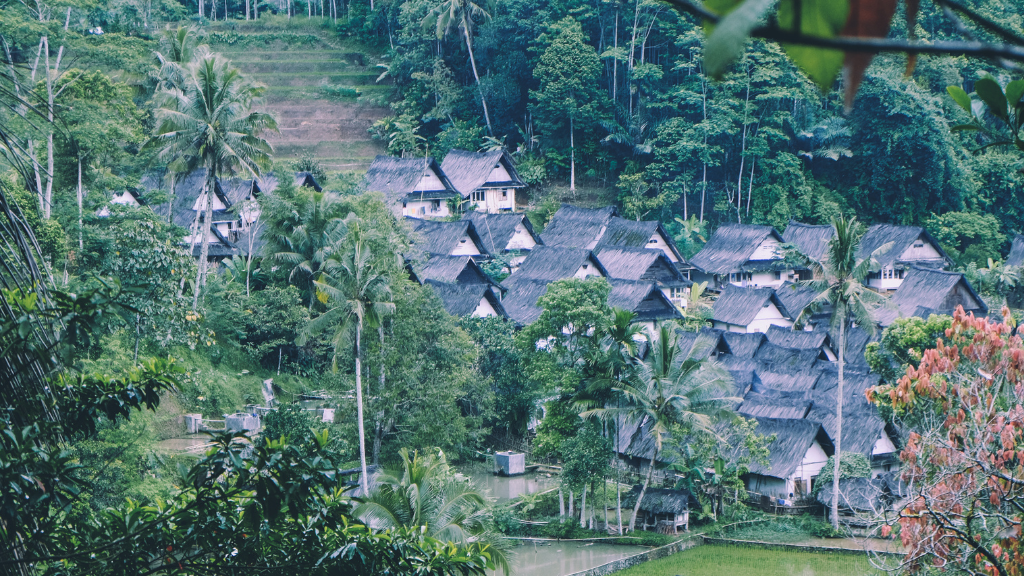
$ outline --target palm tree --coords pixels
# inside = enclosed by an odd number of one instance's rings
[[[847,219],[841,216],[832,220],[834,234],[821,262],[811,261],[817,279],[809,283],[821,292],[799,315],[797,322],[826,305],[831,305],[833,310],[830,329],[838,335],[838,349],[837,431],[834,440],[835,449],[831,511],[833,529],[838,529],[838,506],[844,391],[844,355],[846,344],[846,332],[852,318],[859,326],[874,333],[876,326],[872,313],[879,306],[886,302],[885,298],[867,288],[864,283],[868,273],[878,266],[874,256],[892,249],[891,242],[880,247],[866,258],[858,259],[857,254],[861,235],[856,217]]]
[[[489,19],[491,15],[479,5],[471,0],[444,0],[441,4],[432,9],[423,20],[423,25],[425,29],[434,28],[436,32],[436,36],[439,40],[448,35],[453,27],[460,29],[463,33],[474,77],[477,85],[489,136],[494,136],[493,130],[485,97],[482,88],[475,60],[472,42],[474,19],[478,17]]]
[[[408,449],[401,448],[402,469],[375,476],[370,490],[352,513],[371,528],[378,530],[401,528],[422,528],[427,536],[443,541],[465,544],[484,542],[491,545],[489,550],[496,565],[507,574],[509,570],[508,558],[502,547],[496,545],[502,540],[490,530],[486,499],[467,479],[458,477],[448,464],[443,452],[438,450],[437,454],[421,455],[416,451],[410,456]]]
[[[221,56],[199,47],[193,60],[184,66],[185,75],[182,85],[162,88],[157,94],[158,106],[154,112],[159,124],[146,146],[159,148],[159,157],[166,161],[192,156],[208,171],[204,197],[205,210],[204,227],[211,227],[213,205],[212,197],[218,177],[223,171],[240,170],[255,176],[270,164],[272,148],[259,134],[264,130],[277,130],[276,120],[268,114],[252,111],[252,107],[263,94],[265,89],[248,81]],[[197,307],[200,288],[205,284],[209,254],[208,229],[200,230],[196,227],[202,246],[193,302],[193,312]]]
[[[732,415],[731,404],[740,400],[728,395],[731,391],[731,378],[725,370],[712,360],[698,360],[680,355],[676,325],[670,322],[661,325],[655,334],[647,336],[651,349],[646,360],[632,373],[631,377],[616,388],[629,404],[621,407],[592,409],[581,414],[584,418],[594,417],[609,419],[621,417],[638,424],[636,435],[647,427],[655,443],[648,472],[637,500],[628,529],[633,530],[642,500],[652,479],[658,457],[661,453],[664,440],[670,428],[677,424],[686,431],[714,433],[712,427],[724,418]]]
[[[325,261],[318,278],[314,281],[317,298],[324,304],[330,306],[326,312],[310,322],[298,341],[302,346],[311,335],[330,329],[335,330],[331,342],[334,348],[334,369],[337,369],[338,356],[349,345],[354,357],[354,365],[362,491],[364,495],[369,493],[366,458],[362,385],[362,334],[367,323],[381,320],[395,310],[388,278],[383,272],[370,248],[374,233],[365,231],[363,221],[353,214],[344,220],[349,229],[347,241],[338,247]]]
[[[330,255],[345,238],[349,229],[345,217],[349,207],[337,195],[326,191],[318,192],[311,189],[300,189],[290,198],[276,198],[271,202],[278,202],[283,205],[269,204],[268,231],[263,235],[269,239],[264,249],[265,257],[291,266],[289,281],[294,282],[298,276],[309,298],[309,306],[311,310],[316,297],[315,282]]]

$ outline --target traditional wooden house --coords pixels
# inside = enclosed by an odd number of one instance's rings
[[[793,246],[803,255],[816,262],[823,262],[826,257],[829,243],[834,235],[834,228],[830,225],[810,225],[790,220],[782,237],[784,242]]]
[[[700,506],[697,500],[689,491],[661,488],[653,488],[649,487],[644,494],[644,498],[640,503],[636,525],[638,529],[647,530],[655,530],[662,533],[678,534],[680,529],[688,531],[690,510]],[[621,504],[623,508],[630,508],[634,507],[642,489],[641,485],[635,485],[630,491],[623,494]]]
[[[475,211],[468,211],[461,217],[472,222],[483,244],[485,251],[492,256],[503,258],[509,262],[511,272],[518,268],[530,250],[543,243],[539,236],[535,233],[529,220],[524,213],[511,213],[491,214]]]
[[[514,162],[504,149],[487,152],[471,152],[463,150],[452,149],[445,157],[440,166],[441,170],[471,209],[491,214],[515,211],[517,207],[516,198],[517,190],[525,188],[526,184],[521,180],[515,168]]]
[[[827,326],[831,315],[831,305],[825,304],[816,310],[809,310],[808,308],[821,292],[808,283],[804,282],[795,283],[787,281],[775,289],[778,297],[793,316],[794,322],[799,321],[800,327],[807,329],[808,327]]]
[[[671,237],[659,221],[631,221],[619,217],[616,208],[610,206],[598,209],[588,209],[562,204],[541,235],[545,245],[593,249],[604,246],[661,250],[669,261],[682,269],[689,269],[686,263]]]
[[[963,274],[916,267],[910,267],[890,301],[892,307],[880,308],[876,316],[881,326],[887,327],[898,317],[914,317],[926,318],[932,314],[951,314],[959,306],[963,306],[964,310],[979,315],[988,314],[988,307],[966,279]]]
[[[635,282],[623,280],[611,280],[612,287],[607,300],[608,305],[630,311],[636,315],[635,322],[639,323],[652,332],[659,321],[683,318],[678,309],[653,282]]]
[[[770,226],[727,224],[720,227],[702,249],[690,259],[690,263],[695,269],[691,274],[691,280],[698,282],[707,281],[710,289],[721,290],[730,284],[741,287],[776,287],[797,278],[797,271],[785,262],[781,249],[782,237]]]
[[[912,267],[942,270],[953,263],[936,241],[924,228],[916,226],[903,226],[888,224],[877,224],[870,227],[861,238],[856,257],[862,259],[874,257],[881,268],[878,272],[869,273],[868,286],[879,291],[895,290],[900,287]]]
[[[472,256],[433,256],[423,262],[408,265],[413,280],[422,283],[429,281],[451,284],[474,285],[480,284],[498,287],[498,284],[491,279],[476,262]]]
[[[794,325],[790,314],[772,288],[742,288],[730,284],[725,287],[714,306],[712,321],[715,328],[733,332],[766,332],[770,326],[775,325],[790,328]]]
[[[634,282],[653,282],[664,294],[667,299],[679,308],[685,308],[692,283],[668,258],[663,251],[641,248],[601,245],[593,252],[608,272],[609,278]]]
[[[115,205],[124,206],[130,208],[137,208],[146,205],[142,195],[139,191],[126,189],[119,193],[115,192],[108,204],[103,206],[96,212],[96,216],[102,218],[106,218],[110,216],[110,205]]]
[[[723,335],[729,349],[729,353],[734,356],[740,358],[753,358],[759,348],[766,340],[764,334],[760,332],[749,333],[731,332],[725,332]]]
[[[425,280],[424,285],[430,286],[441,301],[446,311],[453,316],[489,317],[496,316],[503,317],[507,316],[501,301],[500,291],[486,284],[468,284],[441,282],[433,280]]]
[[[537,301],[547,290],[547,285],[552,282],[567,278],[608,277],[607,272],[590,250],[542,246],[536,246],[521,264],[518,270],[501,283],[507,290],[503,303],[510,318],[522,325],[529,324],[538,318],[542,310],[537,305]]]
[[[225,259],[229,259],[242,253],[238,246],[221,233],[217,227],[212,227],[207,230],[206,238],[209,243],[207,261],[211,263],[219,263]],[[198,239],[193,243],[190,235],[182,245],[191,247],[192,255],[197,259],[201,258],[202,252],[202,245]]]
[[[755,432],[760,435],[776,437],[768,446],[770,465],[766,466],[756,460],[750,463],[749,472],[744,479],[749,491],[774,499],[797,500],[809,495],[820,472],[834,451],[832,440],[821,425],[805,419],[783,419],[754,417],[757,423]],[[739,447],[734,452],[734,459],[745,453],[745,448]]]
[[[450,215],[449,199],[458,205],[463,197],[455,189],[438,164],[432,159],[418,158],[397,158],[389,156],[376,156],[365,176],[366,190],[384,194],[386,203],[395,215],[419,218],[442,218]]]
[[[210,223],[204,222],[207,198],[207,169],[200,168],[183,175],[175,175],[173,193],[169,197],[168,202],[153,206],[154,212],[160,217],[189,231],[181,245],[190,246],[197,259],[201,255],[202,241],[210,242],[209,261],[216,262],[241,253],[234,241],[241,227],[241,222],[232,209],[233,203],[226,193],[223,180],[217,179],[212,197],[212,218]],[[143,179],[143,186],[150,190],[171,189],[168,176],[152,173]]]
[[[426,220],[407,217],[405,221],[413,228],[412,241],[414,248],[430,256],[481,256],[485,254],[485,249],[483,243],[471,221],[465,220],[450,222]]]

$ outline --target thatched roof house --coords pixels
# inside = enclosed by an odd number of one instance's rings
[[[422,284],[429,281],[452,284],[471,285],[485,285],[498,286],[470,256],[433,256],[424,262],[411,265],[412,278]]]
[[[798,392],[802,394],[809,394],[816,384],[820,376],[820,372],[812,369],[802,369],[794,370],[783,367],[776,367],[769,364],[762,364],[755,370],[756,378],[753,387],[753,391],[764,392],[774,391],[783,392]]]
[[[616,208],[611,206],[598,209],[581,208],[563,203],[550,221],[541,236],[546,245],[593,249],[603,245],[618,247],[661,250],[673,265],[686,267],[686,263],[671,237],[659,221],[633,221],[624,219],[619,216]]]
[[[696,281],[708,281],[711,288],[722,289],[728,284],[743,286],[778,286],[787,280],[795,280],[796,272],[785,263],[779,246],[783,243],[782,237],[770,226],[742,224],[727,224],[719,227],[701,250],[690,259],[690,264],[697,269],[690,277]]]
[[[168,202],[159,204],[153,206],[154,212],[164,220],[170,213],[172,223],[187,229],[191,227],[195,221],[198,212],[201,219],[205,217],[205,195],[207,172],[206,168],[199,168],[188,173],[174,176],[174,188]],[[215,189],[213,205],[213,222],[217,223],[237,220],[229,211],[233,204],[225,192],[223,183],[218,178],[215,182]],[[149,191],[160,190],[170,191],[171,184],[169,175],[153,175],[143,179],[143,184]],[[229,233],[229,230],[222,230],[222,233]]]
[[[715,304],[713,310],[713,324],[715,328],[735,332],[765,332],[771,324],[789,328],[794,325],[789,312],[775,293],[775,290],[769,287],[761,288],[748,287],[744,288],[727,283]]]
[[[868,286],[880,290],[895,290],[900,286],[911,267],[917,267],[931,269],[944,269],[953,263],[938,243],[924,228],[916,226],[903,226],[888,224],[877,224],[870,227],[861,238],[856,256],[859,260],[874,257],[882,268],[877,272],[872,272],[868,278]],[[889,248],[883,248],[891,244]]]
[[[723,336],[729,348],[729,353],[738,358],[753,358],[755,354],[760,347],[766,340],[764,334],[759,332],[749,333],[725,332]]]
[[[450,315],[464,317],[469,316],[476,317],[507,316],[496,288],[487,284],[480,283],[472,284],[449,283],[432,280],[425,280],[424,285],[430,286],[440,299],[445,309]]]
[[[428,218],[439,218],[449,216],[448,199],[454,199],[460,203],[462,198],[434,160],[425,158],[399,158],[388,156],[376,156],[365,176],[366,190],[383,193],[386,203],[396,216],[404,216]]]
[[[759,462],[751,462],[746,480],[748,491],[779,498],[801,497],[811,492],[811,482],[818,474],[834,451],[832,441],[821,425],[805,419],[781,419],[756,417],[755,433],[776,438],[768,445],[770,464],[766,466]],[[734,459],[745,453],[745,448],[739,446],[733,453]]]
[[[743,398],[743,402],[736,408],[736,412],[746,417],[793,419],[802,419],[806,417],[811,408],[812,403],[804,392],[784,392],[772,390],[767,390],[763,392],[748,392]]]
[[[429,255],[454,256],[482,256],[485,252],[482,241],[472,223],[467,220],[451,222],[427,220],[406,217],[405,221],[412,227],[413,233],[411,237],[413,245],[417,250]]]
[[[939,270],[914,267],[910,268],[905,278],[890,300],[891,307],[882,308],[877,311],[876,316],[880,325],[884,327],[889,326],[898,317],[914,317],[926,318],[932,314],[951,314],[959,306],[963,306],[964,310],[979,315],[988,314],[988,307],[966,279],[962,273],[946,272]]]
[[[546,293],[550,281],[519,277],[514,274],[502,282],[502,286],[507,290],[501,301],[508,317],[521,326],[527,325],[537,320],[543,311],[537,304],[538,299]]]
[[[832,347],[831,339],[827,331],[803,331],[783,328],[774,325],[769,327],[765,334],[770,343],[785,348],[808,350],[818,350],[825,354],[828,360],[836,361],[837,357]]]
[[[629,281],[655,283],[670,301],[677,306],[685,307],[692,283],[665,255],[663,251],[639,248],[603,245],[594,250],[595,255],[607,271],[610,278]]]
[[[471,152],[452,148],[445,157],[440,167],[442,172],[447,176],[452,185],[471,206],[476,206],[477,210],[491,214],[516,210],[516,191],[526,186],[517,173],[514,162],[507,152],[503,149],[486,152]]]
[[[657,321],[682,318],[681,313],[662,291],[654,283],[646,282],[635,282],[620,280],[611,280],[612,288],[607,300],[608,305],[636,313],[636,321],[647,325],[652,329]]]
[[[794,322],[808,308],[820,292],[808,283],[795,283],[787,281],[776,288],[776,294],[785,307],[793,316]],[[831,314],[831,306],[825,306],[820,310],[805,314],[800,324],[812,326],[826,324]]]
[[[471,221],[476,229],[487,253],[496,256],[513,252],[526,252],[543,243],[540,236],[536,234],[529,220],[524,213],[509,213],[491,214],[475,211],[469,211],[463,214],[462,219]],[[515,265],[521,262],[525,255],[521,255]]]
[[[590,250],[547,246],[536,246],[522,263],[517,271],[510,278],[527,278],[537,280],[545,280],[549,282],[572,277],[583,278],[594,276],[608,277],[607,271]]]
[[[757,349],[753,360],[759,362],[761,366],[772,371],[789,373],[812,370],[816,365],[819,359],[828,361],[826,356],[820,349],[802,349],[786,348],[767,342]]]
[[[803,255],[816,262],[821,262],[826,256],[829,243],[834,235],[834,228],[830,225],[810,225],[790,220],[782,237],[783,241],[794,246]]]

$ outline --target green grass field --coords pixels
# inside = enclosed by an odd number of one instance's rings
[[[862,576],[874,576],[884,574],[872,567],[867,557],[862,555],[813,553],[716,545],[704,545],[668,557],[652,561],[615,574],[618,576]]]

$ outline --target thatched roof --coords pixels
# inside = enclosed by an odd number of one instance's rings
[[[240,251],[240,255],[247,256],[250,251],[250,236],[253,235],[251,252],[255,256],[259,256],[266,244],[264,233],[266,226],[250,226],[241,228],[238,232],[235,242]]]
[[[742,358],[752,358],[760,346],[767,340],[763,333],[745,333],[725,332],[724,337],[729,349],[730,354]]]
[[[170,202],[154,205],[153,210],[162,219],[166,219],[173,202],[173,223],[186,229],[191,227],[196,217],[196,212],[193,208],[205,189],[207,170],[203,168],[199,168],[188,173],[176,175],[174,179],[174,195],[169,197]],[[170,180],[167,174],[161,178],[155,174],[151,177],[143,179],[142,183],[149,193],[158,189],[170,192]],[[222,182],[218,179],[215,185],[215,195],[229,210],[233,203],[225,194]],[[215,213],[213,221],[224,221],[226,215],[223,213],[219,215]],[[206,214],[200,213],[201,218]]]
[[[825,355],[818,349],[809,349],[805,350],[781,347],[766,341],[755,353],[754,359],[771,371],[788,372],[806,371],[812,369],[818,359]]]
[[[465,285],[497,285],[480,267],[471,256],[433,256],[425,262],[413,265],[415,279],[421,283],[431,281],[445,283],[455,283]]]
[[[660,286],[671,287],[683,287],[692,285],[691,281],[687,279],[662,251],[643,248],[612,246],[603,245],[594,250],[595,255],[608,272],[610,278],[634,281],[657,282]]]
[[[207,238],[209,243],[208,254],[208,259],[212,260],[214,259],[218,260],[233,257],[231,256],[240,255],[241,251],[237,245],[229,240],[218,230],[216,226],[211,226],[209,229],[210,233]],[[196,259],[201,258],[202,252],[202,244],[198,241],[192,248],[192,254]],[[184,242],[183,245],[187,246],[191,246],[191,242]]]
[[[789,371],[782,369],[773,369],[765,365],[756,370],[757,380],[754,385],[755,391],[766,392],[772,390],[782,392],[791,392],[808,393],[813,389],[819,378],[820,374],[817,370],[805,370]]]
[[[594,267],[602,276],[607,277],[608,273],[590,250],[547,246],[536,246],[527,256],[518,269],[510,278],[528,278],[536,280],[545,280],[549,282],[572,277],[585,265]]]
[[[412,240],[415,247],[427,254],[448,256],[453,254],[460,245],[465,242],[471,242],[475,245],[468,250],[477,254],[485,253],[483,245],[472,222],[466,220],[451,222],[418,219],[406,217],[405,221],[412,227],[413,233]]]
[[[744,397],[742,402],[736,411],[746,417],[794,419],[803,419],[810,410],[812,402],[801,392],[787,392],[768,391],[763,393],[755,392],[748,392]]]
[[[409,195],[414,194],[418,197],[421,193],[424,198],[438,198],[461,197],[433,159],[415,158],[399,158],[381,155],[376,157],[365,175],[366,190],[383,193],[389,204],[402,200]],[[421,189],[420,183],[428,173],[432,174],[441,184],[430,189]]]
[[[604,233],[611,218],[617,215],[617,209],[612,206],[596,209],[579,208],[568,204],[562,204],[545,228],[541,236],[545,245],[572,248],[581,248],[592,249],[596,247],[600,238]]]
[[[684,358],[691,358],[699,360],[703,360],[710,357],[729,354],[730,350],[725,337],[726,333],[722,330],[705,327],[698,332],[689,332],[680,330],[677,334],[677,345]]]
[[[649,242],[658,233],[665,241],[677,262],[685,264],[685,259],[675,245],[673,238],[662,225],[660,221],[634,221],[621,218],[616,216],[610,219],[604,232],[598,240],[598,245],[614,246],[619,247],[648,248]]]
[[[1012,240],[1010,251],[1005,261],[1005,265],[1010,266],[1019,266],[1024,265],[1024,235],[1019,234],[1015,234]]]
[[[887,430],[885,421],[881,418],[876,407],[867,401],[865,393],[868,388],[879,384],[880,380],[876,374],[847,373],[844,378],[843,409],[844,422],[842,440],[842,450],[860,453],[870,457],[875,443]],[[815,387],[811,392],[812,407],[806,418],[822,425],[832,438],[838,431],[836,411],[838,403],[838,374],[830,372],[822,372]]]
[[[775,440],[768,445],[770,464],[767,468],[755,461],[749,465],[751,473],[785,479],[792,476],[801,463],[815,440],[821,444],[826,454],[832,454],[833,448],[830,438],[820,425],[805,419],[781,419],[756,417],[755,433],[766,436],[775,435]],[[747,451],[742,446],[734,451],[734,457],[738,457]]]
[[[476,211],[469,211],[463,214],[462,219],[472,221],[488,254],[497,255],[502,254],[515,235],[517,227],[521,225],[533,239],[535,243],[539,245],[543,244],[539,236],[535,233],[529,220],[524,213],[508,213],[492,214]]]
[[[909,271],[890,301],[894,308],[880,308],[876,315],[881,326],[888,326],[898,317],[909,317],[913,316],[925,318],[932,314],[950,314],[959,306],[963,306],[966,311],[981,315],[987,314],[988,307],[966,279],[963,274],[923,268],[913,266]]]
[[[636,313],[636,321],[646,321],[682,318],[681,313],[653,283],[647,282],[635,282],[619,280],[611,281],[612,288],[607,300],[608,305]]]
[[[834,234],[834,228],[830,225],[810,225],[791,220],[790,221],[781,237],[785,242],[794,246],[804,255],[814,261],[821,262],[827,253],[828,245]]]
[[[297,187],[308,187],[313,189],[317,192],[322,192],[322,186],[310,172],[296,172],[294,178],[294,185]]]
[[[483,187],[520,188],[526,186],[516,172],[513,161],[504,150],[495,150],[488,152],[471,152],[452,148],[444,158],[440,167],[453,186],[464,198],[468,198],[473,191]],[[498,165],[502,166],[509,175],[509,180],[488,182],[488,178]]]
[[[702,249],[690,259],[690,264],[709,274],[726,274],[746,269],[753,253],[765,240],[772,238],[781,243],[782,239],[772,226],[766,226],[743,224],[727,224],[720,227]],[[777,262],[778,259],[765,262]],[[760,269],[759,265],[753,266]]]
[[[888,488],[884,478],[840,478],[839,483],[839,509],[857,512],[882,513],[887,507],[885,496]],[[817,501],[827,506],[831,505],[833,490],[833,483],[829,482],[822,487],[817,496]]]
[[[537,320],[543,311],[537,304],[538,299],[546,293],[550,281],[518,277],[514,274],[502,282],[502,286],[507,290],[502,300],[502,304],[508,316],[519,325],[527,325]]]
[[[441,300],[446,311],[453,316],[470,316],[476,311],[482,300],[486,300],[499,316],[507,316],[502,304],[490,285],[484,284],[469,284],[449,283],[427,280],[424,284],[431,287]]]
[[[648,488],[640,505],[640,510],[653,514],[682,514],[692,508],[698,507],[698,503],[695,497],[689,492],[685,490],[679,490],[659,488]],[[633,508],[643,486],[635,485],[631,490],[621,495],[623,508]]]
[[[765,334],[765,335],[771,343],[784,348],[801,349],[821,349],[825,347],[831,348],[831,342],[828,333],[823,331],[799,331],[772,325]]]
[[[893,247],[874,256],[882,267],[895,265],[914,264],[923,265],[934,268],[939,268],[947,266],[952,263],[939,244],[924,228],[917,226],[904,226],[889,224],[877,224],[870,227],[861,238],[856,255],[856,259],[865,259],[871,257],[874,251],[891,242]],[[919,239],[931,244],[942,258],[936,259],[905,261],[901,260],[901,255]]]
[[[806,283],[793,283],[788,281],[775,288],[778,298],[782,301],[786,308],[793,316],[794,321],[804,311],[819,294],[818,290]]]
[[[231,205],[249,200],[252,200],[259,196],[262,190],[257,179],[227,178],[229,179],[221,179],[219,183]]]
[[[769,304],[773,304],[777,307],[784,317],[789,317],[789,313],[785,306],[777,296],[773,288],[763,288],[741,287],[729,284],[723,290],[713,308],[713,320],[733,325],[746,326],[753,322],[758,313]]]

